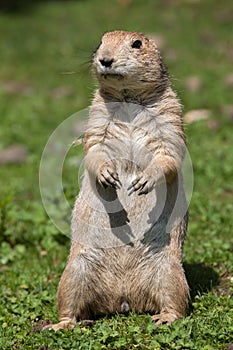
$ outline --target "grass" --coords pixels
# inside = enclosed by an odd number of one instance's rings
[[[46,2],[19,14],[0,14],[0,58],[1,64],[0,83],[0,147],[6,148],[15,143],[23,145],[28,151],[29,155],[26,162],[20,165],[5,165],[0,168],[0,296],[0,349],[89,349],[197,349],[207,350],[232,348],[233,340],[233,293],[232,182],[232,119],[225,107],[232,104],[232,92],[225,80],[232,71],[232,61],[233,55],[231,39],[233,4],[231,0],[225,0],[224,4],[216,0],[196,1],[120,1],[88,1]],[[186,125],[188,147],[193,163],[195,178],[194,190],[190,208],[190,224],[184,252],[186,273],[191,288],[192,306],[188,316],[169,327],[163,326],[156,328],[148,315],[138,315],[132,312],[128,316],[116,315],[99,319],[91,328],[81,324],[71,332],[40,332],[40,322],[48,320],[57,321],[57,313],[55,297],[58,282],[65,265],[69,249],[69,239],[56,228],[47,216],[40,199],[38,176],[40,160],[45,145],[51,133],[67,117],[89,105],[95,88],[95,83],[89,71],[91,54],[103,32],[115,28],[161,34],[166,42],[163,53],[175,87],[184,105],[184,111],[203,108],[211,110],[211,118]],[[67,199],[71,205],[78,191],[76,157],[82,157],[82,151],[78,148],[69,152],[63,171],[63,183]],[[198,76],[202,83],[201,89],[195,93],[185,87],[185,79],[190,76]],[[62,74],[73,70],[74,74]]]

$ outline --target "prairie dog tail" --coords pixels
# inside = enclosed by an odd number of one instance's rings
[[[121,305],[121,312],[124,313],[128,313],[130,309],[128,302],[126,300],[122,302]]]

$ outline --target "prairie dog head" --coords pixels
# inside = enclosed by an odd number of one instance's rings
[[[101,87],[108,88],[122,89],[127,88],[140,89],[153,86],[155,87],[163,84],[163,80],[166,76],[165,68],[161,60],[159,51],[157,46],[153,40],[148,38],[141,33],[136,32],[115,31],[105,33],[100,44],[93,57],[93,67]]]

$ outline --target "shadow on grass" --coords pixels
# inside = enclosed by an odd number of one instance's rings
[[[210,267],[200,263],[185,263],[184,266],[186,276],[190,289],[191,298],[192,302],[193,300],[197,294],[202,294],[207,292],[211,290],[211,289],[219,284],[219,277],[215,270],[214,269]]]

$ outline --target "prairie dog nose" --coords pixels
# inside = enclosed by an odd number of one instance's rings
[[[111,67],[112,64],[114,60],[109,58],[103,57],[105,58],[99,59],[99,60],[102,66],[107,67]]]

